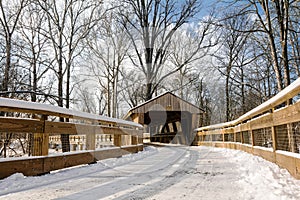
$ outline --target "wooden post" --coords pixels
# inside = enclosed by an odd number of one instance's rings
[[[288,139],[289,141],[289,149],[290,151],[295,153],[296,151],[296,147],[294,135],[292,128],[292,124],[288,123],[290,124],[287,124]]]
[[[116,135],[115,133],[114,138],[114,145],[119,147],[122,146],[122,140],[121,137],[122,139],[121,135]]]
[[[244,138],[243,131],[240,132],[241,141],[242,145],[244,142]]]
[[[143,137],[137,137],[138,143],[139,144],[143,144]]]
[[[138,136],[131,136],[131,144],[133,145],[137,145],[138,143]]]
[[[271,126],[272,141],[273,152],[274,152],[276,151],[278,146],[277,145],[277,135],[274,125]],[[274,123],[273,114],[275,109],[273,107],[271,110],[273,125]]]
[[[124,135],[124,136],[126,140],[126,145],[130,145],[132,142],[132,137],[129,135]]]
[[[252,147],[255,146],[254,135],[252,130],[251,127],[249,131],[250,133],[251,139]]]
[[[44,123],[43,124],[43,133],[34,133],[33,136],[33,146],[32,155],[35,156],[46,156],[48,155],[49,147],[49,133],[44,133],[45,131],[45,121],[47,120],[47,116],[43,115],[41,119]]]
[[[275,127],[273,126],[271,127],[272,135],[272,141],[273,151],[275,152],[277,149],[277,134],[275,130]]]
[[[95,134],[95,130],[94,132],[86,134],[86,149],[89,150],[95,150],[95,144],[96,146],[95,139],[96,139]]]

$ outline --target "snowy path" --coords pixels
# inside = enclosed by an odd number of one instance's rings
[[[277,166],[258,157],[252,156],[243,152],[223,149],[219,149],[204,147],[196,147],[170,146],[156,149],[152,148],[142,153],[127,156],[117,159],[111,159],[99,162],[93,165],[78,167],[71,169],[63,170],[40,177],[25,177],[20,174],[16,174],[6,179],[0,181],[0,199],[78,199],[82,200],[87,199],[163,199],[270,199],[300,199],[300,182],[292,178],[286,171],[279,168]]]

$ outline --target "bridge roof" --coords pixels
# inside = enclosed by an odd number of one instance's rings
[[[166,92],[153,98],[149,100],[130,109],[127,114],[124,118],[126,119],[130,117],[132,114],[139,113],[146,113],[150,111],[186,111],[191,113],[196,114],[203,112],[203,110],[202,109],[183,99],[177,96],[170,92]]]

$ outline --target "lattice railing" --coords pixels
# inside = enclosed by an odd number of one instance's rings
[[[289,169],[290,172],[297,177],[300,178],[300,158],[298,155],[300,152],[300,103],[299,99],[300,89],[300,78],[280,92],[275,96],[269,100],[235,120],[228,122],[199,128],[195,130],[198,133],[194,143],[196,145],[211,145],[245,150],[250,153],[257,154],[282,166]],[[293,159],[291,162],[284,161],[279,159]],[[281,154],[287,154],[289,158],[285,157],[283,158]],[[224,137],[220,142],[220,135]],[[256,149],[264,150],[264,152],[260,152]]]
[[[47,155],[51,149],[61,150],[62,142],[60,134],[69,135],[70,151],[81,150],[96,150],[94,149],[110,146],[121,146],[142,144],[142,139],[143,127],[136,123],[123,120],[76,111],[71,110],[55,106],[17,100],[4,98],[0,98],[0,109],[1,113],[0,122],[0,157],[32,155],[36,156]],[[60,122],[58,118],[64,118],[66,122]]]

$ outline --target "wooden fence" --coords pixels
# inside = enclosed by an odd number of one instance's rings
[[[279,165],[280,167],[285,168],[295,177],[300,179],[300,103],[299,99],[300,87],[300,79],[297,79],[296,81],[269,100],[235,120],[229,122],[198,128],[194,144],[228,148],[242,150],[264,158]]]
[[[2,114],[0,118],[0,134],[13,134],[15,135],[29,133],[32,135],[32,156],[28,157],[14,158],[4,158],[0,159],[0,178],[6,177],[14,173],[19,172],[25,175],[37,175],[47,173],[51,171],[76,165],[93,163],[99,160],[112,157],[118,157],[128,153],[137,152],[143,150],[143,127],[136,123],[118,119],[82,112],[71,110],[64,108],[55,106],[17,100],[4,98],[0,98],[0,110]],[[80,150],[86,150],[76,152],[53,155],[49,156],[49,143],[60,137],[60,134],[69,134],[71,139],[83,137],[85,141],[85,148],[80,148]],[[97,149],[97,142],[104,135],[108,135],[109,140],[114,147],[105,149]],[[61,117],[66,118],[68,122],[60,122],[57,120]],[[3,147],[5,140],[0,140],[0,142]]]

